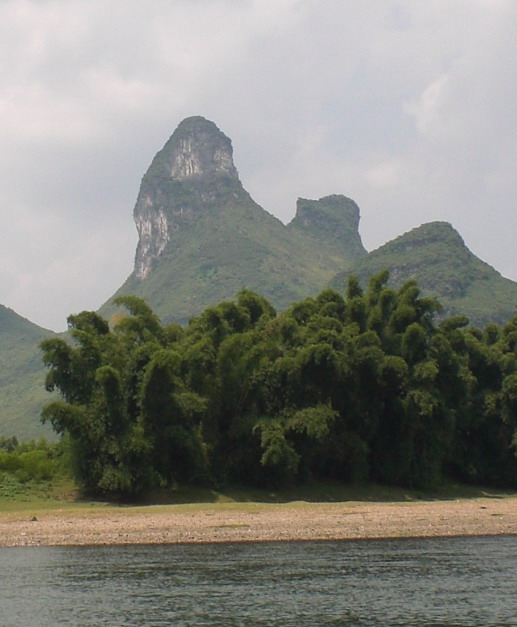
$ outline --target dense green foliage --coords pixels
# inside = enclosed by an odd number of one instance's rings
[[[502,327],[492,324],[482,330],[469,326],[466,317],[445,318],[437,327],[433,321],[440,306],[435,300],[422,297],[414,280],[397,290],[387,287],[388,272],[372,277],[364,294],[355,276],[349,279],[345,298],[331,288],[294,305],[279,316],[263,297],[243,289],[234,301],[208,308],[185,329],[177,325],[162,326],[150,308],[138,297],[122,297],[118,302],[130,311],[111,328],[97,313],[85,312],[69,318],[72,345],[57,337],[41,342],[48,373],[46,387],[60,392],[61,399],[46,406],[42,418],[70,440],[77,478],[87,490],[131,494],[153,487],[185,482],[239,482],[257,486],[302,481],[310,477],[350,482],[371,480],[385,484],[425,487],[435,485],[445,477],[504,486],[517,486],[517,459],[512,448],[517,427],[517,317]]]

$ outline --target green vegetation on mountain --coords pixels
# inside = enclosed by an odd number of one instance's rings
[[[340,272],[330,284],[338,290],[343,289],[350,274],[356,274],[364,285],[372,274],[388,269],[390,273],[390,285],[398,287],[410,279],[416,279],[424,292],[439,299],[446,315],[467,315],[473,324],[482,326],[490,322],[503,323],[512,317],[517,311],[517,284],[501,276],[497,271],[474,255],[466,246],[458,233],[450,224],[443,222],[432,222],[421,226],[391,241],[357,261],[351,270]]]
[[[48,401],[48,396],[43,389],[45,374],[38,345],[41,340],[54,334],[50,331],[43,329],[23,318],[10,309],[0,305],[0,353],[2,357],[0,364],[0,436],[16,436],[21,439],[30,439],[42,436],[52,436],[52,431],[42,424],[39,418],[43,404]]]
[[[42,341],[44,360],[49,369],[46,389],[59,391],[62,399],[46,405],[43,415],[56,431],[69,437],[77,479],[86,491],[133,495],[149,489],[187,483],[220,485],[230,481],[257,486],[291,484],[311,479],[347,482],[369,481],[412,487],[427,487],[439,484],[445,477],[498,486],[517,487],[517,316],[503,326],[491,324],[483,330],[469,326],[465,317],[448,317],[436,326],[432,319],[441,306],[434,299],[422,297],[415,281],[406,282],[397,290],[387,287],[388,272],[372,277],[364,294],[355,276],[349,279],[346,297],[331,289],[294,304],[278,316],[266,299],[248,290],[240,291],[235,302],[227,301],[207,309],[186,328],[173,324],[164,327],[149,307],[138,297],[121,297],[118,302],[130,312],[111,327],[94,311],[69,317],[73,345],[58,337]]]
[[[255,203],[242,186],[233,163],[231,141],[212,123],[198,116],[183,121],[161,151],[157,154],[142,181],[134,213],[140,237],[133,273],[115,295],[134,294],[143,297],[163,320],[185,322],[208,306],[233,297],[242,286],[260,292],[281,310],[296,300],[318,292],[337,272],[365,254],[358,231],[359,211],[354,202],[342,196],[333,196],[317,201],[299,200],[297,215],[288,227]],[[100,312],[109,316],[115,309],[107,305]]]

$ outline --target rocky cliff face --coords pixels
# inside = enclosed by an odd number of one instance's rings
[[[230,139],[220,131],[214,123],[196,115],[182,121],[164,148],[159,158],[163,158],[162,164],[166,169],[166,173],[176,180],[187,179],[198,176],[211,177],[216,176],[229,176],[238,180],[238,174],[233,162],[233,151]]]
[[[135,275],[141,280],[148,276],[154,259],[163,254],[175,233],[202,211],[214,200],[214,193],[230,188],[243,191],[233,161],[233,152],[230,139],[221,132],[214,123],[198,116],[184,119],[160,152],[156,155],[143,179],[134,211],[134,217],[139,236],[135,260]],[[208,182],[212,190],[202,189]]]
[[[305,235],[314,238],[336,253],[355,259],[365,256],[367,253],[362,243],[358,230],[360,217],[359,207],[353,200],[342,195],[330,195],[317,200],[299,198],[297,202],[297,210],[294,218],[288,226],[301,232]]]

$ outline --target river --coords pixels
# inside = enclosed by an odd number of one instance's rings
[[[517,537],[496,537],[276,543],[102,547],[40,547],[0,549],[0,622],[2,626],[45,626],[72,625],[117,626],[150,625],[294,626],[339,625],[361,627],[417,626],[422,627],[480,627],[517,625]]]

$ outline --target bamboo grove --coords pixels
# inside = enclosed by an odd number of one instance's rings
[[[41,345],[47,372],[46,389],[59,391],[61,399],[48,404],[41,415],[70,445],[77,480],[86,491],[134,495],[151,488],[189,482],[220,485],[229,482],[262,486],[306,481],[312,478],[430,488],[445,479],[502,486],[517,486],[517,460],[514,449],[517,424],[517,316],[504,326],[489,324],[483,330],[470,326],[466,317],[440,317],[440,304],[422,296],[414,280],[395,290],[387,286],[388,272],[372,277],[364,293],[355,277],[350,277],[345,296],[331,289],[293,305],[279,316],[263,297],[243,288],[234,301],[208,308],[185,328],[175,324],[164,326],[146,304],[135,296],[120,297],[117,302],[129,312],[108,322],[92,311],[69,316],[69,339],[45,339]]]

